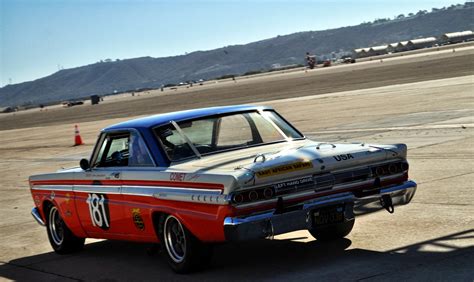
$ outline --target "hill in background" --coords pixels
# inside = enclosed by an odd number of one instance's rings
[[[444,33],[474,29],[474,5],[467,3],[464,5],[452,6],[446,9],[434,9],[429,13],[422,11],[406,17],[401,15],[394,20],[380,19],[359,25],[321,31],[301,32],[277,37],[242,45],[235,45],[207,51],[199,51],[179,56],[160,58],[146,57],[115,61],[111,60],[75,68],[61,70],[49,76],[32,81],[6,86],[0,89],[0,106],[8,106],[47,103],[86,97],[93,95],[103,95],[143,88],[157,88],[164,84],[175,83],[182,81],[214,78],[228,74],[241,74],[251,71],[271,68],[273,64],[287,65],[296,64],[304,64],[304,56],[308,51],[320,57],[329,57],[336,53],[341,54],[349,53],[356,48],[372,46],[430,36],[438,36]]]

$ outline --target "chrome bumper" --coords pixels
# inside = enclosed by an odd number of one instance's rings
[[[344,215],[347,220],[353,219],[355,215],[360,215],[367,214],[378,211],[385,208],[382,198],[386,199],[390,197],[393,206],[403,205],[409,203],[415,194],[417,185],[414,181],[406,181],[403,184],[382,188],[378,194],[359,198],[352,193],[348,192],[322,197],[302,203],[302,208],[297,210],[278,214],[273,210],[247,216],[239,217],[226,217],[224,221],[224,232],[227,241],[238,241],[262,238],[270,238],[276,235],[303,229],[309,229],[312,225],[312,210],[334,205],[345,205]]]
[[[41,216],[37,207],[34,207],[31,212],[31,213],[33,217],[41,226],[45,226],[45,224],[42,218],[41,217]]]

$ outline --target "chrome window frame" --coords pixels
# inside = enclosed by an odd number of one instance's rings
[[[143,136],[137,129],[133,128],[124,128],[121,129],[102,131],[96,143],[92,154],[90,158],[91,169],[115,168],[141,168],[139,167],[145,168],[158,167],[153,157]],[[132,132],[137,134],[138,138],[140,138],[145,146],[148,157],[152,160],[153,165],[145,166],[122,166],[102,167],[92,166],[97,159],[100,148],[103,143],[105,138],[109,135],[124,133],[124,134],[128,133],[130,135]]]

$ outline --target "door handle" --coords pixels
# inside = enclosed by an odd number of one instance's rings
[[[120,178],[120,172],[114,172],[110,174],[110,177],[113,178],[117,179]]]

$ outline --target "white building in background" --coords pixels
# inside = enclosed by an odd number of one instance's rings
[[[387,45],[383,45],[375,46],[371,47],[359,48],[353,50],[353,58],[362,58],[372,56],[382,55],[390,53],[401,52],[431,47],[435,46],[437,44],[445,44],[458,43],[466,41],[474,41],[474,31],[469,30],[459,32],[447,33],[441,35],[438,39],[434,37],[430,37],[414,39],[407,41],[403,41],[396,43],[391,43]]]
[[[461,43],[459,42],[474,40],[474,32],[470,30],[466,30],[466,31],[447,33],[441,35],[439,40],[442,44]]]
[[[390,53],[395,53],[397,50],[398,42],[394,43],[392,43],[388,44],[387,48],[387,52]]]
[[[409,41],[402,41],[398,43],[396,48],[396,52],[400,52],[407,51],[408,49],[407,45]]]
[[[362,48],[354,49],[353,53],[353,57],[356,58],[363,58],[369,56],[369,53],[370,47],[365,47],[367,48]]]
[[[434,37],[429,37],[425,38],[415,39],[408,41],[407,46],[408,50],[412,50],[425,48],[434,46],[437,42],[437,39]]]
[[[368,52],[368,56],[374,56],[388,54],[387,48],[388,50],[388,45],[381,45],[379,46],[375,46],[370,48]]]

